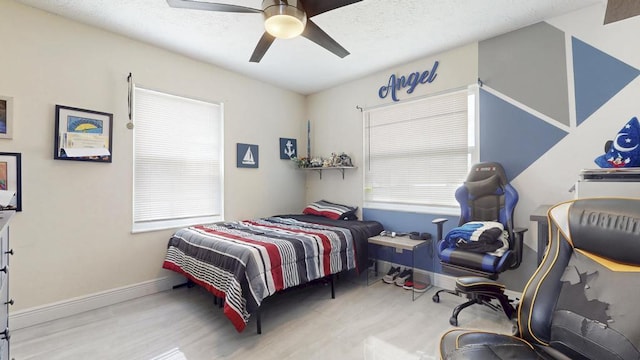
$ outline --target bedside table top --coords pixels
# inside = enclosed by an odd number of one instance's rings
[[[379,235],[368,238],[369,243],[398,248],[400,249],[413,250],[417,246],[423,245],[428,241],[424,240],[415,240],[411,239],[407,236],[398,236],[394,237],[382,236]]]

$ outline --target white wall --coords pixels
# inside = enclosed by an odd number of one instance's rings
[[[14,97],[14,134],[12,140],[0,140],[0,151],[22,153],[22,181],[23,211],[16,215],[11,226],[11,241],[16,254],[11,258],[11,296],[16,302],[11,311],[35,307],[165,277],[170,272],[160,269],[171,230],[132,235],[132,132],[127,129],[127,74],[132,71],[136,83],[143,87],[216,102],[222,101],[225,107],[225,212],[228,219],[248,218],[300,211],[304,204],[304,174],[294,169],[289,161],[279,160],[279,137],[301,138],[305,132],[305,97],[160,49],[9,1],[0,0],[0,35],[3,40],[0,61],[0,94]],[[56,104],[113,113],[113,164],[53,160],[54,108]],[[260,169],[236,169],[236,142],[260,145]]]

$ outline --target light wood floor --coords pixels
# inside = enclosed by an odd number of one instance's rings
[[[343,277],[336,282],[336,299],[330,299],[330,288],[322,285],[302,288],[270,298],[263,307],[263,335],[257,335],[254,320],[243,333],[238,333],[219,308],[213,305],[213,297],[199,287],[171,290],[13,332],[11,340],[11,357],[17,360],[38,359],[56,360],[97,359],[135,359],[148,360],[176,348],[189,360],[235,359],[355,359],[378,360],[386,359],[403,360],[438,359],[438,341],[441,334],[452,326],[447,323],[453,307],[462,302],[463,298],[442,294],[440,303],[432,303],[433,288],[412,303],[410,291],[381,282],[367,286],[363,278]],[[503,314],[495,312],[486,307],[476,305],[463,311],[459,317],[461,327],[485,329],[509,333],[513,325]]]

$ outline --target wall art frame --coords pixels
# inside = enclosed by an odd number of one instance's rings
[[[21,175],[21,153],[7,152],[0,152],[0,190],[10,191],[15,193],[15,197],[9,206],[2,206],[3,211],[9,209],[11,210],[22,211],[22,198]]]
[[[71,160],[80,161],[103,162],[112,163],[112,140],[113,114],[109,113],[66,106],[56,104],[55,111],[54,159],[59,160]]]
[[[13,99],[12,97],[0,95],[0,139],[12,139],[13,135]]]
[[[299,158],[300,157],[297,152],[297,139],[291,138],[279,138],[280,154],[280,159],[285,159],[289,160],[294,157]]]
[[[236,147],[237,153],[237,168],[259,168],[259,146],[254,144],[237,143]]]

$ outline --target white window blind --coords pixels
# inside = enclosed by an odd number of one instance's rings
[[[376,207],[386,204],[401,204],[434,207],[459,207],[454,196],[456,188],[464,182],[471,164],[474,147],[473,124],[469,117],[467,89],[405,103],[365,111],[365,206]]]
[[[223,126],[222,105],[175,96],[136,87],[134,93],[134,210],[133,232],[176,227],[221,220],[223,216]]]

